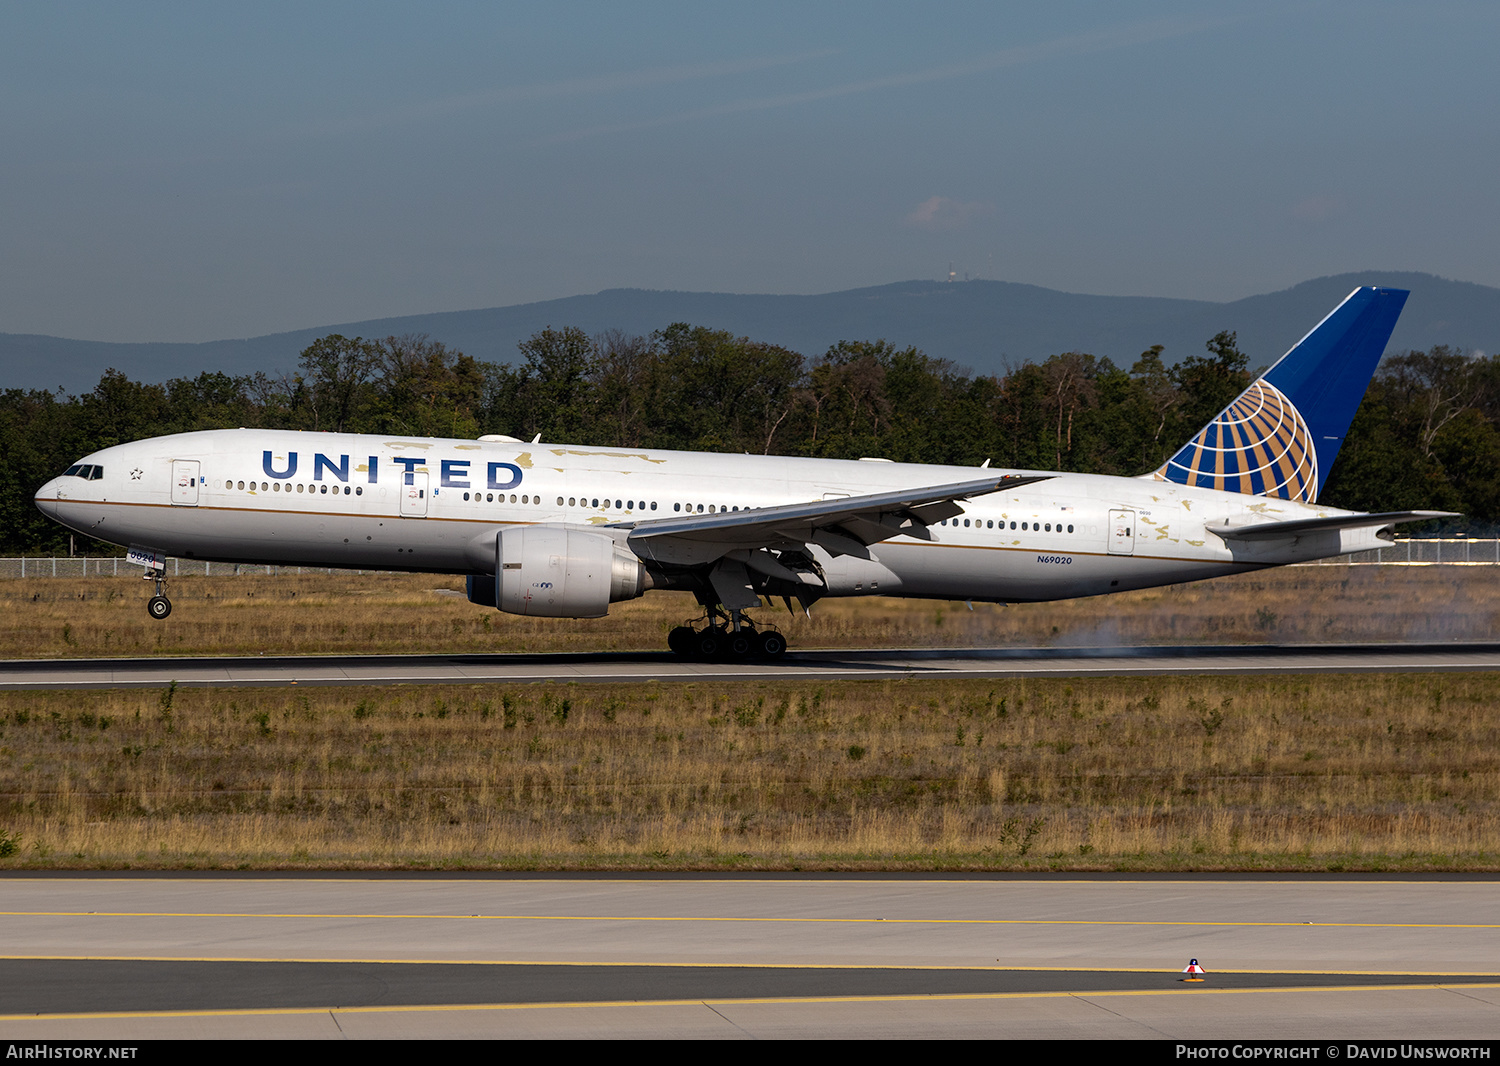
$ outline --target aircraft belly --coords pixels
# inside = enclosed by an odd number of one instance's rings
[[[879,548],[880,560],[899,576],[903,596],[1008,602],[1038,601],[1082,597],[1203,579],[1254,568],[1226,561],[1152,558],[1047,550],[1004,550],[952,545],[890,545]]]

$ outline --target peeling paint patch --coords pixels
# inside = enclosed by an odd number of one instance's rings
[[[602,457],[628,459],[637,459],[648,462],[659,464],[667,462],[665,458],[655,458],[645,453],[620,453],[614,452],[559,448],[560,449],[552,449],[554,455],[569,455],[585,457]]]
[[[530,451],[517,454],[515,461],[516,465],[524,469],[530,469],[534,466]]]
[[[396,450],[411,448],[426,450],[431,448],[433,442],[407,441],[387,441],[384,446]]]
[[[1201,547],[1205,544],[1203,540],[1195,540],[1189,539],[1185,542],[1191,545],[1197,547]]]

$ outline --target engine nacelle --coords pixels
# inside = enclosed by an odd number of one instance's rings
[[[609,603],[639,597],[651,586],[642,561],[604,534],[558,526],[528,526],[503,529],[496,540],[496,576],[470,575],[467,586],[469,599],[511,613],[532,616],[586,618],[605,616]]]

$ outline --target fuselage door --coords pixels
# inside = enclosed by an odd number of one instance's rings
[[[1119,509],[1109,511],[1109,536],[1108,551],[1112,554],[1129,555],[1133,554],[1135,531],[1136,514],[1133,510]]]
[[[415,472],[410,474],[411,484],[402,484],[401,489],[401,517],[423,518],[427,516],[429,474],[425,472]]]
[[[172,465],[172,473],[171,504],[183,506],[196,506],[199,502],[199,490],[200,462],[192,460],[173,460]]]

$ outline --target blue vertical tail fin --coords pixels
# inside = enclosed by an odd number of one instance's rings
[[[1362,286],[1350,295],[1273,366],[1150,477],[1186,485],[1307,502],[1316,501],[1409,294],[1404,290]]]

